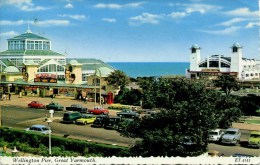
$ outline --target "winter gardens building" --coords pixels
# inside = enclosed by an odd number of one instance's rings
[[[94,98],[95,93],[97,98],[102,97],[106,101],[109,91],[106,81],[104,80],[110,73],[114,71],[114,68],[100,60],[94,59],[67,59],[65,55],[52,51],[52,44],[50,40],[44,37],[34,34],[28,28],[27,32],[18,36],[8,39],[8,50],[0,52],[0,94],[9,92],[24,95],[42,96],[42,97],[54,95],[58,97],[77,97],[80,95],[92,98]]]
[[[256,83],[260,81],[260,62],[259,60],[243,58],[243,51],[242,53],[243,48],[240,44],[236,43],[232,45],[231,50],[231,57],[226,57],[222,55],[213,55],[204,59],[201,59],[201,55],[200,52],[201,48],[197,45],[193,45],[190,49],[191,49],[190,60],[190,69],[186,70],[186,77],[189,78],[201,79],[203,78],[210,79],[214,79],[218,76],[223,74],[227,74],[232,75],[238,79],[238,81]]]

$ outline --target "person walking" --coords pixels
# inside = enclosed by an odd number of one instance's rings
[[[9,100],[11,100],[11,93],[8,94]]]

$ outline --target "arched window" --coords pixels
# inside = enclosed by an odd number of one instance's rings
[[[194,48],[191,49],[192,53],[196,53],[196,49]]]
[[[238,52],[238,48],[237,47],[233,47],[233,53],[234,53]]]
[[[4,82],[6,82],[6,76],[4,75],[1,76],[1,81]]]

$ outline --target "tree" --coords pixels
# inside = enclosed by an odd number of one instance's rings
[[[219,75],[218,80],[217,78],[214,82],[216,87],[221,87],[221,90],[224,91],[227,96],[229,96],[231,92],[235,89],[238,89],[239,87],[239,85],[236,79],[234,79],[236,78],[230,75],[224,74],[220,76]]]
[[[129,137],[142,139],[130,148],[130,152],[135,156],[194,156],[202,154],[207,150],[208,140],[208,134],[209,130],[214,129],[218,126],[223,119],[224,113],[226,109],[230,110],[236,108],[234,104],[227,104],[225,108],[224,106],[218,107],[223,100],[223,96],[218,91],[205,89],[205,83],[181,78],[172,80],[156,78],[143,78],[138,80],[140,85],[143,89],[143,102],[147,104],[147,97],[150,105],[161,108],[157,115],[144,117],[141,119],[136,119],[121,130],[121,135]],[[192,142],[188,144],[184,141],[188,140]]]
[[[119,86],[121,91],[122,90],[123,90],[126,86],[127,85],[130,83],[130,79],[124,72],[119,70],[115,70],[115,71],[110,73],[106,79],[106,81],[109,83],[107,84],[117,89]]]

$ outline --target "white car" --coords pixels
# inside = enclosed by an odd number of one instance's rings
[[[221,142],[222,143],[228,144],[232,144],[235,145],[239,143],[241,135],[241,131],[239,129],[235,128],[230,128],[228,129],[227,129],[222,137]]]
[[[25,129],[25,131],[30,131],[39,132],[43,134],[50,134],[48,133],[52,131],[48,129],[50,128],[44,125],[33,125],[30,127]]]
[[[211,130],[209,133],[209,141],[217,142],[220,141],[224,133],[222,130],[218,129],[213,129],[215,130]]]

